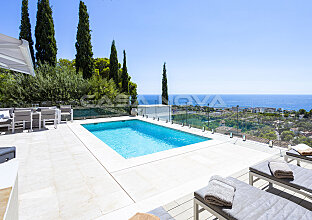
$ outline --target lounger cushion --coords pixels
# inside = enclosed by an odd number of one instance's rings
[[[287,185],[298,189],[302,189],[304,190],[312,193],[312,170],[300,167],[295,165],[289,164],[288,164],[294,175],[294,179],[293,180],[289,179],[282,179],[274,177],[271,172],[268,165],[268,161],[267,161],[260,163],[249,168],[249,170],[256,173],[276,181]]]
[[[160,218],[160,220],[174,220],[174,219],[163,207],[159,207],[153,210],[148,212],[150,214],[152,214]]]
[[[295,203],[283,198],[278,196],[259,189],[238,180],[234,178],[227,177],[235,183],[236,189],[232,208],[221,207],[209,204],[204,201],[204,194],[206,190],[205,188],[200,189],[194,193],[195,198],[196,198],[218,213],[222,216],[227,219],[234,219],[255,220],[253,219],[262,220],[272,219],[276,220],[289,219],[305,220],[312,219],[312,212]]]
[[[292,149],[288,151],[287,150],[286,155],[287,155],[300,158],[306,160],[312,161],[312,156],[303,156],[301,155],[296,151]]]

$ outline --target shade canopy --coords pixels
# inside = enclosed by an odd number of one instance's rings
[[[33,76],[35,75],[31,54],[29,48],[29,46],[28,41],[24,40],[18,40],[18,39],[7,36],[0,33],[0,67],[3,68],[23,73],[32,75]]]

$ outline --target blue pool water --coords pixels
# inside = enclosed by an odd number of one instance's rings
[[[81,125],[126,159],[150,154],[197,143],[209,140],[209,138],[207,138],[176,130],[138,120],[129,120],[125,121],[108,122],[92,124],[87,124]]]

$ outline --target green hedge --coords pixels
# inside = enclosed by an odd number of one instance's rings
[[[36,69],[36,76],[34,77],[28,75],[0,69],[0,107],[25,107],[30,106],[33,104],[45,105],[74,104],[80,105],[80,99],[86,95],[95,95],[96,99],[100,99],[104,95],[112,100],[120,93],[115,84],[111,80],[109,81],[95,73],[89,80],[83,79],[82,74],[77,74],[74,68],[62,62],[55,67],[45,64],[39,65]]]

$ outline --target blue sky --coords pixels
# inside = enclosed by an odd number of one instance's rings
[[[161,94],[162,62],[167,62],[168,81],[169,93],[174,94],[198,93],[209,94],[312,94],[312,17],[311,12],[312,2],[308,0],[295,1],[285,0],[193,0],[166,1],[162,0],[85,0],[90,16],[94,57],[109,57],[111,42],[115,39],[120,63],[122,60],[122,50],[126,49],[128,70],[133,79],[138,85],[138,93],[143,94]],[[75,55],[75,45],[79,0],[49,0],[52,5],[58,51],[58,58],[74,59]],[[1,33],[15,37],[19,35],[21,0],[9,0],[0,8]],[[35,27],[37,0],[29,0],[30,16],[33,32]]]

